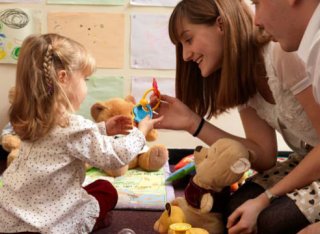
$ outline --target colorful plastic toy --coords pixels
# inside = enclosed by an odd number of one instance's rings
[[[139,122],[143,119],[148,115],[149,115],[151,119],[153,116],[153,111],[158,108],[158,107],[160,104],[160,93],[158,89],[157,83],[154,77],[153,79],[153,87],[146,91],[143,96],[139,102],[133,109],[133,111],[134,121]],[[147,95],[153,91],[153,94],[157,96],[158,98],[158,103],[152,108],[149,102],[146,98]]]
[[[184,157],[174,166],[174,171],[175,171],[185,166],[189,163],[193,161],[194,161],[194,155],[192,154],[189,155]]]
[[[166,179],[166,183],[167,183],[180,179],[184,177],[192,172],[195,172],[195,165],[194,161],[192,161],[183,167],[174,172]]]

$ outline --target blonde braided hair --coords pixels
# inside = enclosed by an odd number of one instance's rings
[[[44,75],[47,85],[47,91],[49,96],[51,96],[52,95],[54,90],[53,87],[53,82],[52,78],[51,73],[52,62],[53,48],[51,44],[49,44],[45,55],[43,65]]]

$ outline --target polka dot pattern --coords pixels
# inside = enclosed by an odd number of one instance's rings
[[[0,190],[0,232],[21,232],[25,231],[47,233],[88,233],[92,230],[99,213],[99,206],[97,201],[84,190],[81,186],[84,180],[85,174],[84,161],[99,168],[117,168],[128,163],[145,145],[145,137],[138,129],[134,129],[129,135],[116,139],[105,135],[106,130],[103,123],[97,124],[80,116],[70,114],[70,124],[67,128],[56,127],[50,134],[34,143],[22,142],[20,152],[18,157],[3,174],[3,186]]]

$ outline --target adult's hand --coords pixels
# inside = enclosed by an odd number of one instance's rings
[[[316,223],[311,224],[306,227],[297,233],[298,234],[319,234],[320,232],[320,222],[316,222]]]
[[[155,125],[155,128],[167,129],[178,130],[185,130],[192,134],[197,127],[199,123],[201,118],[182,102],[177,98],[166,95],[161,95],[161,102],[159,106],[155,111],[157,114],[157,116],[163,116],[163,119]]]
[[[269,201],[265,195],[261,193],[257,198],[248,200],[240,206],[229,216],[227,224],[228,232],[228,234],[255,234],[257,231],[256,224],[258,216],[263,209],[269,205]]]

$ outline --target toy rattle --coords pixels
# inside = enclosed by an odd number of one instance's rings
[[[160,104],[160,93],[158,89],[157,83],[154,77],[153,79],[152,88],[151,88],[146,91],[141,99],[137,105],[135,106],[134,107],[132,113],[133,111],[134,120],[135,122],[139,122],[143,119],[148,115],[149,115],[151,119],[153,116],[153,111],[158,108],[158,107]],[[156,105],[152,108],[149,102],[146,98],[146,96],[152,91],[154,92],[152,93],[158,97],[158,101]]]

